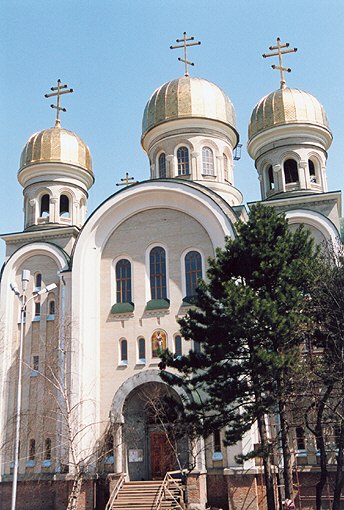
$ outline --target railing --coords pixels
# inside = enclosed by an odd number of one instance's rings
[[[113,504],[118,494],[118,493],[122,486],[124,482],[125,478],[125,474],[122,473],[117,481],[117,482],[110,496],[106,506],[105,509],[106,510],[111,510]]]
[[[184,510],[185,507],[180,505],[183,503],[183,490],[181,486],[177,483],[175,478],[171,475],[178,474],[184,474],[188,471],[184,470],[173,471],[167,472],[162,483],[156,498],[154,506],[155,510],[161,510],[161,506],[163,501],[168,497],[175,503],[174,509],[175,508],[180,510]],[[171,485],[178,490],[180,495],[178,500],[172,492],[171,493],[170,487]]]

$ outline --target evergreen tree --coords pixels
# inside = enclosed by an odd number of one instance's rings
[[[197,432],[206,437],[216,430],[225,428],[227,446],[235,444],[256,421],[259,430],[267,496],[268,510],[274,510],[275,506],[271,461],[272,445],[267,435],[265,414],[279,412],[281,425],[280,437],[282,444],[285,470],[284,474],[286,498],[292,497],[292,477],[287,414],[287,398],[293,383],[294,366],[298,366],[306,321],[303,311],[305,295],[308,291],[308,277],[316,254],[309,233],[300,228],[293,232],[289,229],[286,219],[267,206],[255,205],[251,210],[248,223],[238,223],[236,239],[227,239],[225,249],[217,249],[215,258],[209,261],[208,281],[199,283],[196,306],[180,322],[183,337],[200,343],[200,352],[190,351],[188,355],[176,358],[169,351],[163,352],[163,363],[178,370],[178,377],[162,370],[162,377],[172,384],[185,384],[192,391],[201,395],[201,400],[187,404],[187,421],[192,424]]]

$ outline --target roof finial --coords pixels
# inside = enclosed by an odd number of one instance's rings
[[[188,77],[188,65],[194,66],[194,63],[187,60],[187,55],[186,48],[190,46],[199,45],[202,43],[200,42],[195,42],[187,43],[187,41],[194,41],[194,37],[191,37],[187,38],[186,36],[186,32],[184,32],[183,35],[183,39],[177,39],[176,42],[179,43],[184,43],[180,45],[170,46],[170,49],[183,48],[184,48],[184,59],[178,57],[178,60],[185,63],[185,76]]]
[[[269,50],[274,52],[273,53],[267,54],[262,54],[263,58],[265,58],[278,55],[279,59],[279,66],[273,65],[271,67],[280,71],[280,78],[281,76],[280,84],[280,88],[283,89],[286,87],[286,83],[284,77],[284,71],[288,72],[292,72],[290,68],[284,68],[282,65],[282,54],[290,53],[292,52],[296,52],[297,48],[282,50],[283,48],[287,48],[289,47],[289,43],[282,44],[280,43],[280,39],[278,36],[277,41],[277,45],[275,46],[271,46],[270,45]],[[277,50],[278,51],[273,51],[273,50]]]
[[[51,90],[54,92],[50,94],[45,94],[45,96],[43,97],[49,98],[47,97],[57,96],[57,103],[56,105],[50,104],[51,108],[55,108],[57,111],[56,116],[55,127],[60,127],[60,111],[67,112],[66,108],[60,107],[60,96],[64,94],[71,93],[73,92],[73,89],[63,90],[69,87],[65,84],[66,85],[61,85],[61,81],[59,78],[57,81],[57,87],[51,87]]]
[[[138,181],[134,181],[135,178],[133,177],[129,177],[129,173],[127,172],[126,171],[125,177],[120,179],[123,182],[119,183],[116,183],[116,186],[129,186],[129,185],[138,183]],[[133,181],[135,182],[130,182]]]

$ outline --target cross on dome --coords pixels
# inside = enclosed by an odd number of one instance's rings
[[[201,44],[201,42],[187,42],[190,41],[194,41],[194,37],[191,37],[187,38],[186,36],[186,32],[184,32],[183,35],[183,39],[177,39],[176,42],[179,43],[184,43],[180,45],[170,46],[170,49],[184,48],[184,59],[178,57],[178,60],[185,63],[185,76],[187,77],[189,76],[188,71],[188,65],[194,66],[194,63],[187,60],[187,47],[188,47]]]
[[[273,52],[269,54],[262,54],[263,58],[274,56],[279,56],[279,66],[273,65],[271,67],[280,71],[280,88],[282,89],[286,87],[286,84],[284,76],[284,72],[291,72],[291,68],[286,68],[282,66],[282,55],[288,53],[296,52],[298,48],[285,49],[284,51],[283,48],[289,48],[289,43],[280,44],[280,39],[278,36],[276,46],[269,46],[269,50]]]
[[[50,107],[57,110],[56,116],[55,127],[60,127],[60,111],[67,112],[66,108],[61,107],[60,104],[60,95],[71,93],[75,90],[71,89],[65,90],[69,86],[65,85],[61,85],[61,81],[59,78],[57,81],[57,87],[51,87],[51,90],[54,92],[50,94],[45,94],[45,96],[43,97],[49,98],[47,97],[57,96],[57,104],[55,105],[51,104]]]

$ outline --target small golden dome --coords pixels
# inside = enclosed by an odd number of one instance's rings
[[[92,167],[92,161],[90,151],[87,145],[83,142],[81,138],[72,132],[58,127],[53,127],[34,134],[30,138],[24,147],[21,155],[19,172],[29,165],[40,163],[65,163],[79,167],[86,171],[93,176]]]
[[[262,98],[254,108],[251,117],[249,125],[249,141],[260,132],[282,125],[299,123],[314,124],[323,127],[331,133],[326,113],[323,107],[315,97],[308,93],[298,89],[293,89],[285,87],[277,90]]]
[[[152,95],[147,104],[144,112],[142,124],[142,139],[146,133],[158,125],[168,121],[184,118],[203,118],[215,120],[225,123],[235,130],[236,121],[234,107],[228,96],[215,84],[207,80],[199,78],[184,76],[168,82],[159,87]]]

